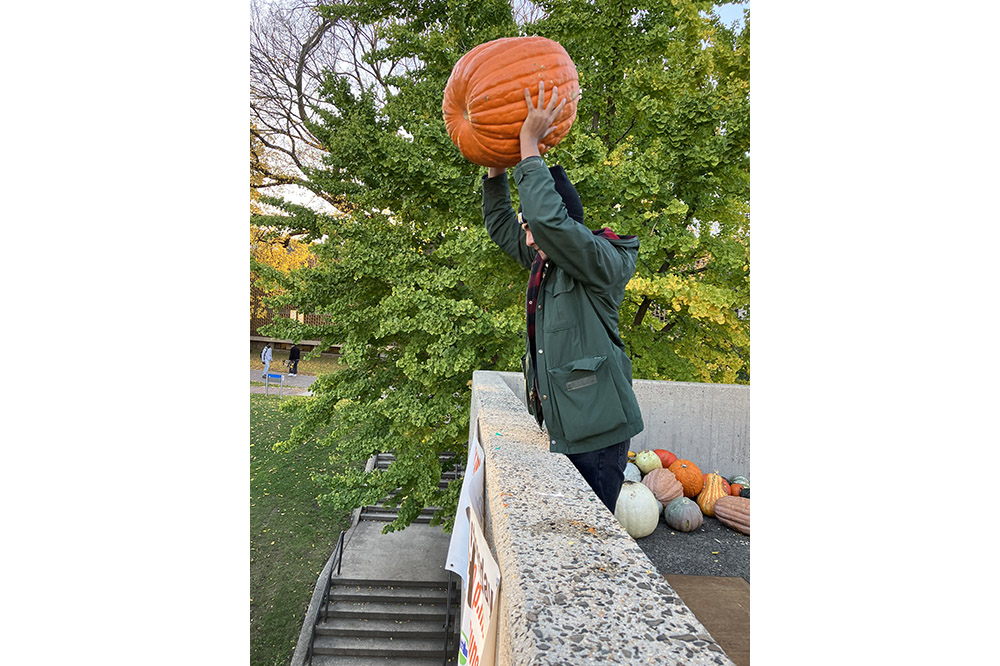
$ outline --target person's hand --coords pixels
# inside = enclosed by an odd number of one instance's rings
[[[521,159],[540,155],[537,143],[554,129],[554,122],[564,107],[566,100],[558,100],[558,87],[554,86],[548,103],[544,105],[544,81],[539,81],[539,90],[537,107],[532,101],[529,89],[525,88],[525,97],[528,109],[527,116],[520,131]]]

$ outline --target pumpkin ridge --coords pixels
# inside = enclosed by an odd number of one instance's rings
[[[546,50],[547,45],[545,38],[529,37],[527,38],[503,38],[482,44],[469,52],[470,60],[461,72],[463,79],[470,84],[465,90],[465,99],[474,101],[499,85],[508,84],[523,78],[527,78],[538,69],[532,59],[549,57],[555,58],[556,54]],[[491,76],[480,76],[483,72],[483,68],[487,68],[497,61],[505,61],[513,52],[519,59],[509,65],[501,64]],[[553,64],[565,66],[566,62],[559,62],[565,59],[572,63],[567,54],[565,58],[557,58]],[[523,88],[531,86],[525,85],[519,91],[522,104],[524,99]],[[533,96],[537,98],[537,79]],[[513,97],[515,91],[511,91],[510,96]]]
[[[735,497],[722,497],[716,502],[715,507],[716,518],[723,524],[745,535],[750,535],[750,500],[747,498]]]
[[[504,125],[491,125],[476,129],[478,134],[499,140],[504,140],[509,138],[509,131],[519,131],[519,127],[524,122]],[[560,128],[558,123],[552,133],[555,133]],[[505,128],[508,129],[506,133],[501,130]],[[494,131],[495,128],[501,131]],[[519,147],[519,138],[518,145]]]
[[[524,104],[524,89],[530,90],[533,101],[537,104],[537,85],[540,80],[545,82],[546,93],[545,102],[549,101],[553,86],[560,87],[560,97],[567,96],[575,90],[576,86],[572,80],[556,83],[559,79],[569,79],[576,69],[563,64],[546,70],[544,74],[531,69],[512,71],[509,76],[499,79],[495,77],[488,80],[473,82],[466,90],[466,97],[470,105],[487,105],[491,102],[503,104]],[[486,100],[487,96],[500,85],[514,84],[518,82],[518,87],[492,94],[494,99]]]
[[[717,471],[706,475],[707,479],[697,499],[697,503],[699,507],[705,515],[711,516],[715,515],[714,507],[719,499],[728,495],[725,490],[722,478]]]
[[[498,129],[503,128],[520,128],[527,116],[525,101],[523,96],[520,101],[485,110],[473,110],[470,106],[469,121],[478,125],[489,125]],[[568,119],[567,103],[553,125],[560,124]],[[513,114],[518,115],[518,119],[504,121]],[[523,117],[520,117],[519,110],[524,110]]]

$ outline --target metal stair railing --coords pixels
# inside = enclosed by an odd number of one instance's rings
[[[329,595],[334,574],[332,569],[330,575],[326,577],[322,599],[323,599],[321,607],[312,624],[311,633],[305,658],[306,664],[311,664],[312,652],[316,634],[316,628],[320,621],[320,615],[323,621],[328,620]],[[343,546],[345,534],[345,530],[341,530],[336,548],[333,555],[335,562],[336,575],[340,576],[343,553]]]
[[[444,627],[444,653],[443,666],[447,666],[451,656],[449,653],[449,646],[452,636],[452,609],[453,591],[456,587],[453,582],[453,574],[449,569],[448,574],[448,585],[446,599],[446,606],[445,611],[446,615]],[[462,587],[458,586],[459,595]],[[456,617],[456,623],[459,621]]]

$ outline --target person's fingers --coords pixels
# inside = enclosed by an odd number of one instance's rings
[[[559,103],[553,114],[553,117],[558,117],[564,108],[566,101],[564,97]]]
[[[556,85],[552,90],[552,94],[548,103],[545,108],[546,111],[551,111],[555,106],[558,96],[558,88]]]

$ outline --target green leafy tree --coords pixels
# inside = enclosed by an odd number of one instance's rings
[[[383,47],[368,54],[373,64],[406,60],[417,64],[385,81],[391,94],[329,74],[321,92],[325,102],[308,128],[328,152],[324,167],[309,170],[310,181],[332,197],[351,201],[350,215],[334,218],[273,198],[283,226],[310,239],[325,239],[314,247],[317,265],[273,277],[287,288],[274,302],[329,316],[329,325],[309,326],[283,319],[269,327],[272,335],[343,345],[346,370],[316,380],[313,399],[292,404],[304,417],[284,446],[297,446],[329,423],[334,429],[325,439],[339,460],[355,463],[344,473],[324,479],[331,491],[320,498],[345,509],[377,502],[398,486],[401,517],[385,529],[405,528],[425,506],[441,506],[435,520],[452,525],[460,483],[439,490],[440,453],[464,454],[468,429],[469,385],[474,369],[519,370],[523,337],[525,273],[489,241],[481,220],[481,178],[486,169],[468,163],[451,143],[441,117],[441,97],[453,64],[474,45],[499,37],[538,33],[561,42],[577,63],[583,92],[574,129],[545,159],[566,166],[587,208],[588,224],[641,236],[640,266],[622,309],[622,334],[634,359],[635,377],[692,381],[748,381],[748,28],[736,34],[708,13],[712,3],[687,1],[632,3],[577,0],[539,3],[542,19],[519,28],[506,1],[377,0],[321,8],[328,18],[385,25]],[[375,452],[393,450],[398,460],[385,471],[363,472],[360,464]]]

